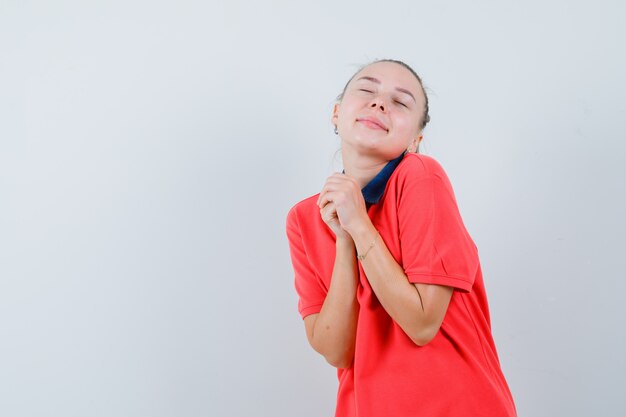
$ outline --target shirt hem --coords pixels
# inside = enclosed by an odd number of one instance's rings
[[[301,308],[300,313],[303,319],[307,316],[312,314],[319,313],[320,312],[323,305],[323,303]]]
[[[407,276],[409,282],[414,283],[434,284],[441,285],[450,286],[463,292],[470,292],[473,284],[466,279],[444,275],[431,274],[421,273],[408,273]]]

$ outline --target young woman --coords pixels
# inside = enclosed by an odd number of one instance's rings
[[[462,221],[451,184],[443,168],[434,158],[417,153],[423,129],[428,121],[428,100],[420,78],[408,65],[396,60],[379,60],[363,67],[349,80],[333,109],[332,121],[340,138],[344,172],[330,175],[319,193],[297,203],[288,211],[286,227],[299,302],[298,306],[310,345],[338,370],[339,384],[335,417],[357,417],[452,416],[467,417],[516,416],[515,405],[501,368],[491,332],[490,317],[477,248]]]

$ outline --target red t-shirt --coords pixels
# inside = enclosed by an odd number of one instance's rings
[[[501,368],[491,332],[490,317],[477,248],[464,226],[449,179],[440,164],[433,158],[422,154],[406,153],[389,178],[381,200],[368,208],[368,215],[393,257],[402,267],[410,282],[451,286],[455,289],[440,330],[431,342],[421,347],[414,343],[384,309],[373,292],[360,263],[357,297],[360,307],[358,319],[354,360],[350,368],[337,370],[339,382],[335,417],[391,417],[426,416],[491,417],[516,416],[515,405]],[[335,235],[320,217],[316,194],[295,204],[287,214],[286,229],[295,276],[295,287],[299,297],[298,308],[302,318],[320,311],[329,287],[335,258]]]

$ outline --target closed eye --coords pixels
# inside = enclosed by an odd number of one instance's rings
[[[408,108],[408,106],[401,102],[396,100],[394,100],[396,103],[407,108]],[[374,93],[370,90],[369,90],[361,88],[361,89],[358,90],[361,91],[369,93]]]

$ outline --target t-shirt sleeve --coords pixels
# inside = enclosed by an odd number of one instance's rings
[[[326,289],[317,276],[312,268],[303,243],[302,234],[296,210],[292,208],[287,215],[286,230],[294,273],[294,281],[297,294],[299,298],[298,303],[298,310],[304,320],[307,315],[318,313],[321,309],[327,293]]]
[[[407,169],[401,179],[398,207],[398,214],[402,260],[404,270],[410,282],[450,286],[463,292],[470,292],[479,266],[479,261],[477,248],[466,229],[462,220],[451,184],[446,173],[438,162],[434,159],[426,161],[418,160]]]

